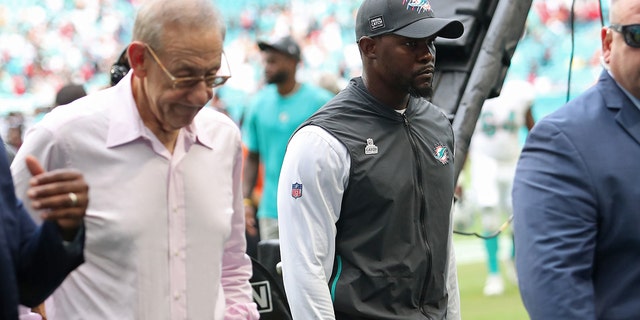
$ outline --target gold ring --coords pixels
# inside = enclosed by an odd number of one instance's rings
[[[68,195],[71,202],[71,207],[73,207],[77,206],[78,202],[78,198],[76,194],[72,192],[68,193]]]

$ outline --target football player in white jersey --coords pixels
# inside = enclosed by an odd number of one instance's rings
[[[516,164],[522,147],[520,137],[520,131],[525,126],[530,130],[534,123],[531,111],[535,94],[533,85],[525,81],[517,80],[506,81],[499,96],[485,101],[472,139],[468,162],[470,173],[470,189],[467,193],[474,211],[481,213],[483,231],[486,236],[494,233],[511,214],[511,188]],[[498,236],[485,240],[487,252],[487,262],[488,274],[484,289],[484,295],[501,295],[504,290],[504,283],[500,273],[498,254]]]

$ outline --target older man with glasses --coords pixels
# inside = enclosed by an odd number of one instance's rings
[[[637,319],[640,315],[640,232],[640,185],[637,180],[640,169],[640,67],[640,2],[636,0],[612,0],[610,11],[610,27],[604,27],[601,32],[603,64],[605,68],[596,85],[537,123],[529,135],[518,163],[513,192],[514,220],[517,269],[521,295],[531,319],[581,319]]]
[[[86,263],[70,275],[53,295],[53,310],[48,310],[48,319],[258,319],[257,307],[252,299],[250,283],[251,263],[246,253],[244,213],[241,180],[242,153],[239,129],[229,118],[205,106],[213,96],[213,89],[225,83],[231,75],[223,53],[225,29],[222,18],[209,0],[180,0],[145,1],[139,9],[133,31],[133,41],[128,45],[126,56],[132,70],[113,87],[91,94],[68,105],[58,107],[30,131],[12,169],[18,191],[26,190],[30,176],[22,158],[33,153],[49,170],[73,166],[85,173],[85,179],[91,186],[92,199],[86,213]]]

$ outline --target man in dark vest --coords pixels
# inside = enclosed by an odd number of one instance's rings
[[[300,127],[289,142],[279,181],[278,203],[284,285],[294,319],[459,319],[459,299],[451,239],[451,209],[455,185],[453,160],[454,138],[450,123],[442,111],[427,100],[431,97],[435,58],[434,42],[437,37],[456,38],[463,34],[463,26],[459,21],[435,18],[428,1],[398,1],[366,0],[359,9],[356,20],[356,37],[363,64],[363,76],[352,79],[349,85]]]

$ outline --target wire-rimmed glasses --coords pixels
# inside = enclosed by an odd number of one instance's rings
[[[207,86],[213,88],[223,85],[231,76],[231,74],[227,58],[224,52],[222,52],[222,59],[225,62],[221,64],[226,66],[226,70],[228,71],[228,75],[220,75],[220,70],[224,69],[222,68],[214,75],[189,76],[185,77],[176,77],[170,73],[166,67],[162,63],[154,51],[149,45],[145,44],[145,46],[155,61],[172,82],[173,89],[180,89],[191,88],[197,85],[200,81],[204,81]]]

